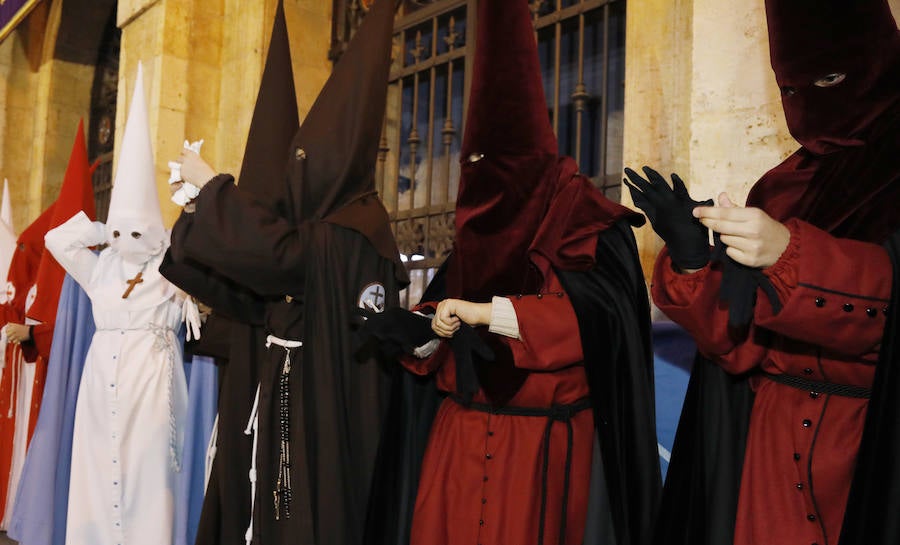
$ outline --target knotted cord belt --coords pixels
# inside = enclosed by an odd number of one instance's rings
[[[565,423],[567,427],[567,445],[561,513],[559,545],[565,545],[568,497],[572,459],[573,437],[573,429],[571,421],[576,414],[592,407],[591,401],[588,397],[573,404],[563,405],[554,405],[548,408],[502,407],[495,407],[491,405],[466,401],[455,395],[451,395],[451,399],[461,406],[465,408],[496,415],[500,415],[524,417],[542,417],[547,419],[542,442],[543,457],[541,481],[541,503],[537,545],[543,545],[545,522],[547,506],[547,495],[551,434],[554,423],[559,422]]]
[[[792,387],[801,390],[823,394],[834,395],[851,398],[867,399],[871,397],[871,389],[865,387],[810,380],[790,375],[763,373],[765,377],[774,382]]]

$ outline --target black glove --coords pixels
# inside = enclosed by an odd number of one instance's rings
[[[410,354],[416,348],[425,344],[437,336],[431,328],[431,319],[399,307],[394,307],[381,312],[360,308],[356,309],[357,316],[361,319],[356,323],[359,327],[356,333],[355,345],[356,351],[373,338],[377,340],[381,353],[390,358],[396,358],[403,354]]]
[[[722,263],[723,274],[720,289],[720,300],[726,303],[729,313],[729,326],[739,329],[747,327],[751,322],[754,312],[758,288],[763,290],[772,305],[775,314],[781,311],[782,306],[774,287],[766,275],[759,269],[746,266],[735,261],[725,253],[726,245],[722,243],[717,233],[715,237],[715,247],[713,252],[712,261]]]
[[[472,397],[481,387],[475,370],[474,354],[486,361],[493,361],[495,355],[491,349],[478,334],[474,328],[461,321],[460,327],[448,341],[453,352],[456,366],[456,390],[466,402],[471,401]]]
[[[630,190],[634,204],[646,214],[656,232],[666,242],[673,264],[682,269],[701,269],[709,262],[709,248],[707,230],[691,213],[696,206],[712,206],[713,200],[694,201],[690,196],[683,182],[677,174],[671,175],[674,188],[670,188],[664,178],[657,172],[645,166],[643,170],[648,179],[646,180],[629,168],[623,169],[631,182],[623,180]]]

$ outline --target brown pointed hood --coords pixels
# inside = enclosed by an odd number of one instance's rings
[[[288,157],[291,142],[299,127],[299,120],[288,36],[283,2],[279,1],[276,11],[267,57],[251,122],[238,182],[241,190],[250,194],[257,201],[286,215],[290,213],[291,205],[285,192],[285,163]]]
[[[386,102],[391,50],[395,0],[378,0],[374,4],[335,67],[297,133],[293,143],[295,158],[292,165],[292,198],[296,221],[321,220],[364,195],[375,192],[375,168]]]
[[[478,5],[476,53],[461,156],[462,164],[456,210],[456,243],[448,273],[448,295],[475,300],[488,300],[495,295],[536,291],[551,266],[569,270],[584,269],[592,266],[596,234],[630,211],[605,199],[578,170],[572,158],[559,158],[557,140],[553,132],[544,93],[534,31],[527,0],[482,0]]]

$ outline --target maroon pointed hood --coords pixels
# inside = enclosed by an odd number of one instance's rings
[[[795,139],[811,152],[819,155],[832,152],[840,148],[860,145],[862,136],[875,119],[897,102],[900,85],[900,37],[887,0],[766,0],[771,62],[782,93],[783,105],[788,126]]]
[[[456,209],[456,239],[447,278],[449,295],[474,300],[488,300],[494,295],[537,291],[550,266],[573,270],[591,267],[597,233],[631,212],[604,198],[577,169],[572,158],[559,158],[557,140],[553,132],[544,95],[535,36],[527,0],[481,0],[478,7],[476,52],[463,142],[461,150],[462,165]]]
[[[265,66],[250,127],[238,182],[240,189],[252,195],[255,200],[286,215],[291,206],[284,188],[286,178],[285,165],[289,156],[291,142],[299,127],[299,119],[285,15],[282,0],[277,7]]]

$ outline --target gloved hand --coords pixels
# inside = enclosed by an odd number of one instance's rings
[[[431,319],[399,307],[394,307],[381,312],[375,310],[358,308],[355,313],[362,319],[358,323],[357,338],[355,344],[360,347],[373,337],[379,342],[379,349],[386,357],[395,358],[404,354],[411,354],[415,348],[423,345],[437,336],[431,329]]]
[[[182,319],[186,326],[186,341],[200,340],[201,335],[200,331],[202,322],[197,304],[191,296],[185,296],[182,306]]]
[[[478,334],[474,328],[462,321],[459,328],[453,336],[448,340],[454,355],[456,370],[456,390],[466,402],[471,401],[472,396],[481,388],[475,369],[474,354],[486,361],[494,361],[494,352]]]
[[[700,202],[691,198],[683,182],[677,174],[672,174],[673,189],[659,173],[645,166],[643,170],[648,179],[643,178],[633,170],[625,167],[625,173],[630,181],[623,180],[630,190],[635,205],[645,213],[657,234],[666,242],[673,264],[682,269],[701,269],[709,262],[709,248],[707,230],[691,213],[696,206],[712,206],[712,199]]]
[[[780,311],[782,306],[774,287],[769,279],[760,269],[747,266],[737,262],[725,253],[726,246],[716,237],[716,242],[712,257],[712,261],[722,263],[723,274],[720,289],[720,299],[726,303],[729,313],[729,326],[740,329],[744,328],[749,325],[753,317],[757,298],[757,288],[762,289],[768,298],[776,315]]]

